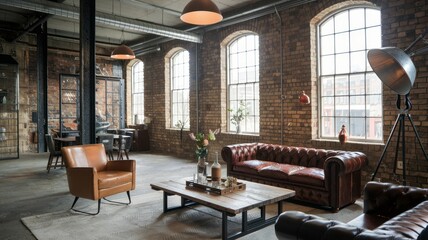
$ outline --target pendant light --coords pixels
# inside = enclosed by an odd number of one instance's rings
[[[120,46],[113,50],[111,54],[111,58],[121,60],[128,60],[135,59],[135,55],[131,48],[122,43]],[[123,42],[124,38],[124,31],[122,30],[121,38],[121,42]],[[114,14],[114,3],[112,0],[112,11]],[[121,16],[121,1],[119,1],[120,13]]]
[[[123,60],[127,60],[134,59],[135,57],[135,55],[133,51],[127,46],[123,44],[121,45],[115,49],[113,51],[111,54],[111,58],[116,59]]]
[[[210,0],[191,0],[185,7],[180,18],[183,22],[195,25],[209,25],[214,24],[220,22],[223,18],[217,6]]]

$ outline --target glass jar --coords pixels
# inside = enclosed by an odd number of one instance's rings
[[[221,164],[219,164],[218,159],[218,152],[216,152],[214,161],[211,167],[211,173],[212,181],[215,182],[220,182],[221,180]]]

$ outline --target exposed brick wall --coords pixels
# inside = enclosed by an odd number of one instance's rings
[[[210,162],[216,151],[220,152],[223,145],[246,142],[263,142],[320,148],[362,151],[368,155],[370,164],[363,172],[363,181],[369,181],[384,146],[383,144],[374,144],[348,143],[343,146],[337,141],[325,141],[317,140],[318,129],[317,74],[316,24],[324,17],[333,11],[347,6],[360,4],[378,7],[382,14],[382,45],[406,48],[427,27],[428,17],[428,6],[425,0],[382,0],[360,1],[323,0],[279,12],[282,25],[277,15],[273,14],[220,29],[204,33],[204,42],[200,45],[179,41],[172,41],[161,44],[161,51],[148,54],[141,57],[145,65],[145,114],[153,119],[149,128],[151,141],[151,149],[158,152],[194,159],[195,144],[188,138],[188,133],[200,131],[206,132],[210,129],[222,128],[222,133],[217,136],[217,141],[211,143],[209,158]],[[258,33],[260,42],[260,136],[240,135],[226,132],[226,76],[224,47],[236,34],[243,31]],[[184,48],[190,52],[190,118],[191,130],[184,132],[180,141],[180,131],[168,128],[166,111],[169,107],[167,99],[168,83],[166,79],[169,69],[165,68],[168,54],[175,48]],[[36,49],[32,47],[17,45],[16,49],[17,57],[20,64],[20,128],[25,129],[20,135],[20,148],[22,152],[35,150],[31,142],[31,132],[35,131],[35,124],[31,123],[31,112],[36,111]],[[418,71],[417,79],[410,95],[413,105],[411,113],[424,147],[428,146],[428,123],[427,119],[428,103],[427,91],[428,81],[428,58],[426,53],[413,58]],[[408,120],[406,120],[406,158],[409,162],[408,167],[408,184],[428,187],[428,164],[419,148]],[[49,55],[49,92],[57,92],[59,87],[58,82],[59,73],[72,73],[77,52],[70,51],[50,50]],[[384,111],[384,141],[386,141],[397,116],[397,111],[395,107],[396,95],[385,86],[383,95]],[[395,135],[377,175],[384,181],[395,181],[391,170],[394,163],[394,149],[397,143]],[[103,70],[115,76],[126,70],[126,62],[113,62],[105,58],[97,58],[97,62]],[[52,119],[58,117],[58,95],[49,93],[49,115]],[[299,105],[298,100],[299,93],[303,90],[310,96],[312,101],[310,105]],[[129,103],[126,112],[127,123],[133,123]],[[50,119],[49,124],[53,126],[58,123]],[[126,87],[130,89],[128,80]]]
[[[400,0],[356,1],[322,0],[280,12],[282,27],[276,13],[221,29],[204,33],[204,42],[199,45],[177,41],[171,41],[161,45],[162,51],[146,55],[141,58],[145,63],[146,95],[146,114],[154,119],[150,127],[151,145],[152,150],[193,159],[194,143],[187,137],[188,131],[184,131],[183,142],[180,144],[180,131],[165,128],[166,91],[165,74],[165,56],[172,48],[181,47],[190,51],[191,91],[190,105],[191,113],[191,132],[219,128],[223,131],[210,146],[210,162],[214,156],[213,152],[221,150],[222,145],[254,141],[332,149],[355,150],[368,154],[370,165],[363,171],[363,180],[368,182],[385,145],[369,143],[351,143],[341,146],[338,141],[325,141],[317,140],[318,124],[317,118],[318,114],[316,67],[317,50],[314,45],[316,38],[316,24],[326,15],[337,9],[352,5],[374,6],[382,10],[382,45],[404,48],[408,45],[426,28],[428,7],[425,1]],[[221,47],[228,38],[239,31],[250,31],[259,34],[260,45],[260,136],[226,134],[225,55]],[[414,106],[411,112],[425,148],[428,139],[427,106],[428,97],[426,95],[428,73],[426,54],[413,58],[419,72],[411,97]],[[412,129],[406,119],[406,157],[410,162],[408,166],[409,171],[408,184],[427,186],[427,164],[415,140]],[[387,139],[397,115],[395,105],[396,95],[384,86],[384,139]],[[396,143],[395,137],[377,175],[384,181],[395,181],[391,170],[393,166],[394,150]],[[312,101],[311,105],[299,105],[298,100],[299,93],[303,90],[310,96]],[[283,65],[281,67],[280,37],[282,31]],[[198,97],[198,104],[199,122],[196,122],[196,101]],[[196,92],[195,80],[198,81],[198,91]],[[200,64],[195,65],[196,56]],[[281,76],[284,82],[281,86]]]

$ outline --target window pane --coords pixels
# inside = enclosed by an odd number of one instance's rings
[[[351,138],[358,139],[365,139],[366,135],[365,132],[366,128],[365,126],[365,122],[364,118],[351,118],[350,121],[351,122],[349,128],[348,126],[349,131],[349,135]]]
[[[143,121],[144,117],[144,63],[140,61],[135,64],[132,67],[132,108],[131,106],[132,111],[132,115],[134,116],[137,115],[138,122],[132,122],[135,124],[139,124]],[[133,121],[136,119],[133,116],[132,120]]]
[[[324,96],[334,96],[334,77],[322,77],[321,80],[321,95]]]
[[[184,128],[188,128],[189,126],[188,121],[189,123],[189,53],[186,51],[180,51],[171,58],[171,77],[172,75],[171,84],[171,121],[170,126],[176,128],[179,121],[185,123]]]
[[[382,82],[377,76],[375,73],[368,73],[366,76],[367,81],[366,85],[367,89],[366,90],[367,94],[377,94],[381,95],[382,91]]]
[[[365,30],[363,29],[361,30],[351,31],[350,34],[351,46],[350,50],[352,51],[365,50],[365,41],[366,39],[365,34]]]
[[[364,95],[365,93],[365,83],[364,74],[354,74],[350,76],[350,87],[351,95]]]
[[[349,115],[356,117],[364,117],[365,115],[365,97],[363,96],[351,96],[350,99],[350,104],[351,114]]]
[[[367,121],[366,136],[369,139],[378,140],[382,140],[383,135],[382,124],[382,118],[367,118],[366,123]]]
[[[321,136],[324,137],[331,138],[336,136],[334,126],[334,118],[332,117],[322,117],[321,120]]]
[[[321,65],[322,69],[321,71],[322,75],[325,75],[334,74],[335,64],[334,65],[335,60],[334,55],[329,55],[331,56],[325,56],[321,57]]]
[[[246,107],[246,111],[250,113],[240,124],[241,132],[258,133],[259,129],[259,49],[259,40],[257,35],[245,35],[236,39],[229,45],[228,50],[229,61],[228,66],[228,109],[232,109],[232,112],[228,112],[228,131],[236,131],[236,127],[230,120],[232,114],[240,107],[240,103],[243,102]],[[237,46],[235,50],[235,45]]]
[[[335,42],[336,53],[341,53],[350,51],[349,50],[349,33],[347,32],[343,33],[337,34],[336,33]]]
[[[319,27],[319,61],[320,115],[320,138],[337,138],[337,134],[340,130],[343,123],[351,133],[350,138],[358,141],[365,140],[382,140],[382,124],[369,123],[373,130],[370,134],[366,125],[366,120],[377,121],[382,119],[382,83],[373,72],[368,63],[367,56],[368,49],[381,46],[380,10],[356,7],[340,11],[328,17]]]
[[[343,11],[335,16],[335,31],[336,33],[340,32],[347,31],[349,30],[349,26],[348,11]]]
[[[350,30],[364,28],[365,18],[364,12],[365,12],[363,8],[357,8],[359,9],[354,9],[350,10]]]
[[[366,27],[374,26],[378,26],[381,25],[381,17],[380,12],[379,10],[371,9],[366,9]]]
[[[348,76],[346,75],[339,75],[341,76],[336,76],[335,81],[335,95],[349,95],[349,90],[348,81],[349,83]]]
[[[334,116],[334,97],[323,97],[322,100],[322,116]]]
[[[324,22],[321,26],[321,36],[325,36],[325,35],[334,33],[334,23],[333,18],[330,18],[330,19]]]
[[[352,52],[351,55],[351,72],[364,72],[366,68],[366,65],[365,67],[367,57],[366,56],[366,52],[364,51],[361,51],[357,52]]]
[[[347,53],[343,53],[345,54],[340,54],[336,55],[336,74],[347,73],[349,72],[349,54]]]
[[[334,35],[329,35],[321,38],[321,55],[334,54],[334,48],[335,44],[334,39]]]
[[[347,97],[336,97],[335,106],[335,116],[349,116],[349,98]]]
[[[366,35],[367,49],[380,48],[381,46],[381,28],[380,26],[376,26],[376,27],[369,28],[366,30],[367,34]]]
[[[340,131],[342,126],[345,125],[345,126],[348,130],[349,132],[349,123],[350,119],[345,117],[339,117],[335,119],[334,134],[335,137],[337,137],[337,135]]]
[[[229,80],[231,84],[235,84],[238,83],[238,70],[236,69],[231,69],[229,72]]]
[[[370,95],[368,96],[367,97],[367,111],[366,115],[370,117],[381,117],[382,115],[382,97],[379,95]]]

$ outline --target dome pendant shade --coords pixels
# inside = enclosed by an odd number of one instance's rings
[[[111,54],[111,58],[116,59],[124,60],[133,59],[135,58],[135,55],[133,51],[127,46],[122,44],[123,45],[121,45],[115,49],[113,51]]]
[[[397,48],[389,47],[388,48],[372,49],[368,51],[368,60],[373,70],[384,84],[388,86],[393,91],[400,95],[404,95],[408,94],[413,86],[416,76],[416,68],[414,64],[409,55],[402,50]]]
[[[214,24],[220,22],[223,18],[217,6],[210,0],[191,0],[185,7],[180,18],[183,22],[196,25],[207,25]]]

